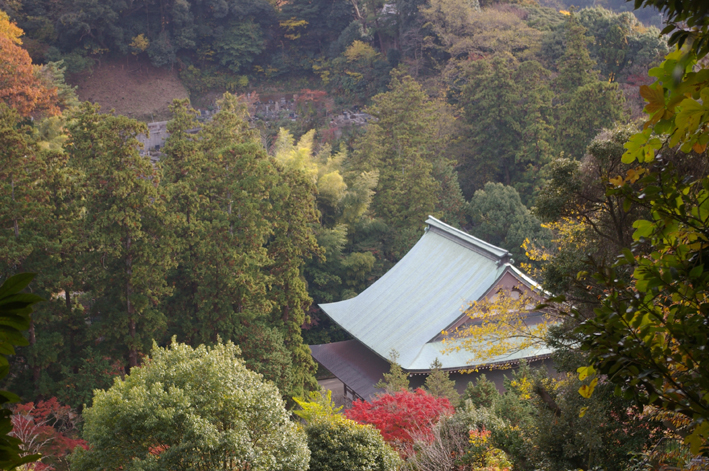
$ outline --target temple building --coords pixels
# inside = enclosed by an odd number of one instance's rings
[[[397,361],[410,376],[412,388],[421,386],[437,358],[461,391],[482,372],[501,389],[506,368],[523,360],[549,366],[551,351],[544,347],[532,347],[483,362],[472,361],[473,354],[466,350],[443,353],[451,344],[444,345],[441,331],[450,331],[471,321],[465,311],[470,302],[491,298],[501,290],[524,290],[539,291],[539,286],[515,267],[509,251],[492,245],[448,225],[433,217],[428,217],[424,235],[406,255],[383,276],[356,297],[339,302],[320,304],[320,308],[354,339],[310,347],[314,359],[344,383],[345,395],[350,399],[369,399],[380,390],[373,387],[390,368],[389,360],[393,351],[398,355]]]

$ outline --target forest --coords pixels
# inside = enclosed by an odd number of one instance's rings
[[[709,242],[709,65],[709,8],[700,0],[349,0],[0,0],[0,281],[0,375],[3,379],[0,449],[0,468],[29,470],[174,469],[592,470],[706,469],[709,465],[709,398],[706,253]],[[541,284],[551,321],[543,337],[526,339],[553,347],[557,377],[526,365],[509,372],[502,394],[484,376],[459,395],[445,371],[434,368],[423,389],[414,390],[394,359],[378,399],[340,411],[316,382],[320,372],[307,346],[350,338],[317,305],[354,297],[387,272],[420,238],[429,215],[511,252],[517,265]],[[142,147],[148,124],[79,99],[76,79],[116,63],[145,64],[175,72],[191,96],[171,102],[167,139],[157,154]],[[266,117],[253,112],[260,92],[296,89],[295,110]],[[522,335],[503,326],[504,314],[468,335]],[[333,116],[355,110],[366,116],[364,124],[337,125]],[[191,103],[216,97],[209,120]]]

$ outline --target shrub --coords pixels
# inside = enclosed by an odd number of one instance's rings
[[[432,471],[440,469],[454,469],[460,471],[497,468],[503,470],[511,466],[508,457],[496,444],[493,438],[493,434],[505,429],[509,426],[489,408],[476,408],[469,399],[463,408],[459,409],[453,416],[442,418],[432,429],[433,440],[423,440],[417,437],[415,447],[417,454],[408,461],[419,471]]]
[[[329,420],[323,419],[316,420],[305,428],[308,438],[308,445],[311,451],[310,464],[310,471],[339,471],[343,470],[354,471],[364,470],[381,471],[394,471],[400,468],[401,460],[397,454],[383,439],[379,432],[372,426],[359,424],[338,415]]]
[[[55,397],[48,400],[15,405],[11,419],[13,428],[11,434],[21,440],[23,449],[26,454],[41,453],[42,457],[40,462],[26,464],[25,469],[37,471],[53,471],[57,469],[68,469],[66,458],[76,446],[86,448],[86,441],[76,438],[78,434],[77,425],[80,417],[68,406],[60,404]]]
[[[494,403],[500,398],[500,394],[497,389],[494,383],[488,380],[485,374],[482,374],[477,378],[475,383],[469,382],[463,395],[462,401],[470,400],[475,407],[484,407],[488,408],[493,407]]]
[[[316,391],[312,391],[308,393],[307,398],[301,397],[294,397],[293,399],[301,408],[301,410],[296,410],[292,412],[307,423],[311,423],[320,420],[331,420],[342,417],[338,415],[343,406],[337,407],[332,400],[332,390],[322,390]]]
[[[452,414],[454,410],[447,398],[439,398],[432,396],[421,389],[417,389],[414,393],[403,390],[393,394],[385,394],[371,402],[355,401],[351,409],[345,412],[346,417],[360,423],[374,425],[381,433],[384,439],[393,446],[403,455],[410,454],[414,435],[432,438],[431,427],[438,422],[441,416]]]
[[[194,348],[174,341],[168,348],[153,347],[151,354],[142,367],[133,368],[123,380],[117,379],[109,390],[96,392],[92,406],[84,411],[84,437],[92,447],[88,450],[77,449],[72,458],[72,470],[77,471],[87,470],[146,469],[155,470],[197,469],[306,470],[309,457],[305,435],[289,418],[278,390],[271,382],[264,381],[260,375],[248,370],[239,356],[240,349],[232,343]]]
[[[191,65],[181,71],[179,75],[183,83],[191,92],[202,93],[212,90],[225,90],[233,93],[248,86],[248,77],[244,75],[238,75],[224,69],[214,66],[203,69]]]

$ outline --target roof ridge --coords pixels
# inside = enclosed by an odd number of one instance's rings
[[[498,259],[507,259],[511,258],[512,254],[504,248],[498,247],[482,240],[463,231],[449,225],[430,215],[425,222],[429,227],[434,227],[459,240],[465,243],[470,244],[484,251]]]

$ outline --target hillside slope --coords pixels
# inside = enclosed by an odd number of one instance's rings
[[[78,86],[77,90],[80,100],[99,103],[104,111],[115,109],[117,113],[145,121],[151,121],[165,119],[169,116],[168,107],[175,98],[189,98],[188,92],[181,82],[176,70],[154,67],[147,61],[130,58],[129,63],[124,60],[103,60],[101,65],[96,65],[91,73],[78,74],[70,78],[70,84]]]

